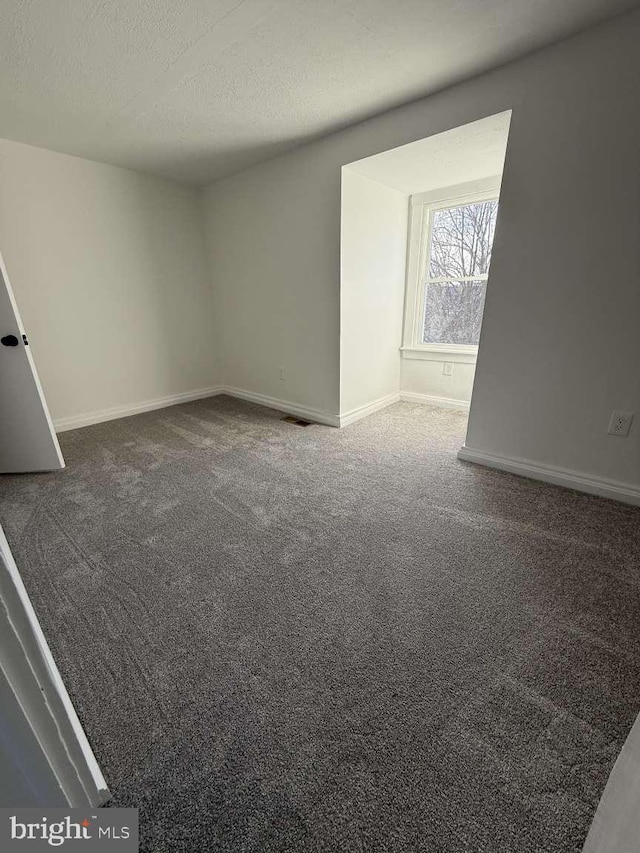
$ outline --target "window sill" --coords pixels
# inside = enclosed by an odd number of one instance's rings
[[[461,346],[433,345],[420,347],[414,346],[404,346],[400,348],[402,358],[411,360],[444,361],[471,364],[475,364],[477,357],[477,347],[469,346]]]

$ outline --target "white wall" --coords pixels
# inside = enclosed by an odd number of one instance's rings
[[[612,408],[640,411],[640,359],[638,263],[640,160],[640,99],[636,98],[640,72],[640,14],[635,12],[444,92],[355,126],[211,186],[205,195],[216,298],[226,329],[219,330],[228,374],[236,384],[285,398],[276,378],[277,364],[287,361],[289,381],[286,397],[335,412],[339,403],[339,354],[340,168],[351,161],[511,108],[513,113],[502,187],[501,206],[467,442],[479,450],[529,459],[615,480],[640,483],[639,423],[627,440],[604,434]]]
[[[640,288],[639,283],[640,235],[640,51],[640,15],[635,13],[548,53],[543,86],[528,87],[512,120],[466,445],[483,452],[568,469],[616,481],[640,485]],[[636,411],[636,425],[626,440],[605,434],[613,409]]]
[[[198,190],[129,171],[4,140],[0,142],[0,245],[54,421],[73,421],[89,413],[137,404],[214,385],[216,381],[214,339],[211,329],[210,286]]]
[[[342,171],[341,224],[341,338],[340,413],[344,415],[393,394],[398,394],[400,386],[400,364],[399,349],[402,331],[402,318],[405,277],[408,212],[408,198],[406,194],[365,177],[346,167]]]
[[[221,378],[225,385],[295,403],[335,416],[339,410],[339,294],[340,256],[340,169],[333,156],[301,156],[302,148],[290,157],[280,158],[213,185],[205,193],[205,211],[213,284],[215,335],[219,345]],[[284,379],[280,379],[280,367],[284,368]]]
[[[400,391],[406,399],[414,399],[418,400],[422,397],[438,398],[458,404],[464,404],[468,405],[471,399],[475,372],[475,357],[470,357],[466,363],[455,360],[444,355],[436,359],[410,359],[403,356],[401,366]],[[453,364],[452,373],[445,375],[444,369],[446,363]]]

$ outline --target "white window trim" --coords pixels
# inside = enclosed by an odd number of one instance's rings
[[[413,195],[410,202],[410,219],[408,233],[407,269],[403,334],[401,353],[402,358],[421,360],[451,361],[475,364],[478,346],[451,344],[421,344],[424,310],[424,289],[421,285],[421,275],[430,247],[430,233],[425,235],[425,219],[434,211],[481,201],[498,200],[501,178],[498,176],[432,192]]]
[[[429,361],[445,361],[471,364],[475,364],[477,357],[478,346],[474,346],[450,345],[435,344],[431,345],[413,345],[405,347],[404,344],[400,349],[402,359]]]

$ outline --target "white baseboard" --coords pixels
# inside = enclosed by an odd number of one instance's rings
[[[552,466],[542,465],[523,459],[505,457],[484,452],[463,446],[457,454],[459,459],[549,483],[634,505],[640,505],[640,487],[629,483],[607,480],[599,477]]]
[[[61,432],[176,405],[192,401],[225,394],[308,420],[336,427],[340,426],[339,416],[279,399],[229,386],[218,385],[213,387],[168,396],[140,403],[106,409],[55,420],[54,425],[56,432]]]
[[[339,426],[344,427],[376,412],[400,400],[400,393],[395,392],[365,405],[351,410],[339,416]]]
[[[222,386],[219,392],[225,394],[279,411],[296,416],[302,419],[334,427],[340,427],[340,419],[338,415],[326,413],[326,412],[287,401],[229,386]]]
[[[142,413],[213,396],[223,393],[221,385],[210,388],[200,389],[195,391],[171,395],[153,400],[83,414],[54,420],[54,426],[57,433],[61,432]]]
[[[446,408],[468,411],[470,407],[469,401],[460,400],[405,391],[401,391],[399,397],[401,401],[411,402],[438,406]]]
[[[344,427],[376,412],[400,400],[468,410],[468,402],[408,392],[393,393],[340,415],[300,405],[296,403],[231,386],[220,385],[212,387],[168,396],[125,406],[115,407],[54,420],[55,432],[61,432],[138,414],[213,396],[224,394],[244,400],[311,421],[334,427]]]

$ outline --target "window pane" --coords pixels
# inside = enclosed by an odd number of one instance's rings
[[[462,282],[428,283],[425,287],[425,307],[423,343],[435,343],[469,345],[478,345],[479,339],[487,280]]]
[[[447,209],[434,211],[432,215],[432,234],[428,278],[453,278],[488,274],[498,206],[498,201],[486,201]]]

